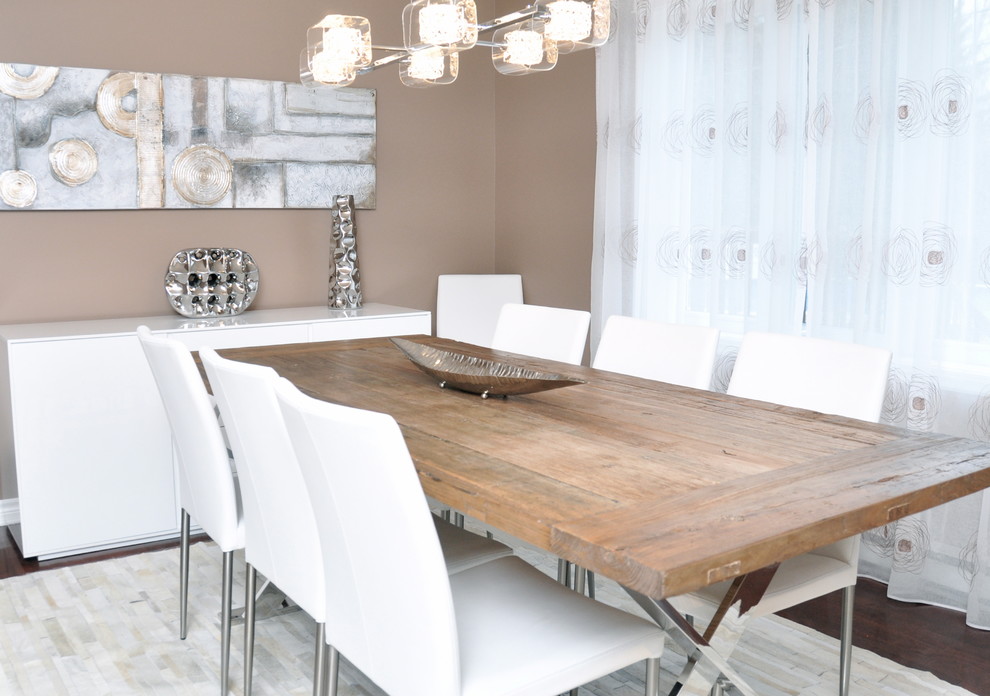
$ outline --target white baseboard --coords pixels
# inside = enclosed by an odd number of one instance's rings
[[[0,526],[8,526],[20,523],[19,506],[19,501],[16,497],[11,499],[4,499],[0,500]]]

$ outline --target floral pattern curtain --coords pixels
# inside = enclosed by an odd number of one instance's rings
[[[725,337],[714,380],[715,389],[726,387],[739,337],[749,329],[813,335],[889,347],[895,355],[883,420],[896,425],[990,440],[990,195],[984,192],[990,176],[990,1],[956,0],[616,0],[613,39],[598,52],[599,132],[593,285],[594,333],[612,313],[720,327]],[[990,629],[990,493],[979,494],[865,534],[861,573],[886,581],[891,597],[964,609],[969,625]]]
[[[599,137],[595,224],[597,249],[593,258],[593,346],[604,322],[611,313],[719,327],[726,339],[713,383],[725,389],[739,336],[750,329],[800,332],[804,314],[809,252],[800,233],[804,211],[805,116],[807,101],[808,18],[794,0],[717,2],[712,0],[619,0],[613,38],[599,51],[598,96]]]
[[[804,229],[807,243],[823,250],[810,271],[808,330],[813,335],[887,346],[895,356],[882,420],[904,427],[990,440],[990,197],[986,189],[990,166],[990,3],[973,0],[876,0],[872,2],[837,2],[811,6],[810,99],[808,170],[814,189],[813,221]],[[969,625],[990,629],[990,493],[984,492],[900,521],[864,535],[860,573],[888,582],[889,595],[901,600],[926,602],[966,610]]]

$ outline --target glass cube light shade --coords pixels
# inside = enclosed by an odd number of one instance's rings
[[[508,75],[521,75],[550,70],[556,65],[558,53],[556,43],[545,35],[545,22],[541,19],[532,18],[503,28],[495,32],[493,39],[492,58],[494,66],[500,73]]]
[[[459,54],[455,52],[448,54],[437,48],[418,50],[412,53],[408,61],[403,61],[399,68],[400,80],[404,85],[412,87],[426,87],[449,84],[456,80],[459,68]]]
[[[304,84],[308,78],[315,82],[339,86],[350,84],[355,79],[358,69],[370,65],[372,58],[370,23],[366,18],[353,16],[337,15],[327,15],[321,22],[311,27],[307,33],[307,43],[305,67],[309,71],[304,70],[302,57],[300,76]]]
[[[590,4],[581,0],[555,0],[545,5],[549,14],[546,25],[546,36],[555,41],[579,41],[585,39],[591,34],[592,26],[592,8]]]
[[[557,40],[559,54],[568,54],[573,52],[603,45],[609,38],[611,26],[611,0],[593,0],[592,2],[583,4],[589,4],[591,8],[591,30],[589,35],[582,39],[576,40],[561,39]]]
[[[314,81],[327,85],[344,86],[353,82],[357,73],[354,65],[331,54],[324,50],[315,54],[311,62],[311,68]]]
[[[404,46],[409,49],[426,44],[437,47],[447,53],[473,48],[478,39],[477,10],[475,0],[417,0],[406,5],[403,12],[403,26]]]

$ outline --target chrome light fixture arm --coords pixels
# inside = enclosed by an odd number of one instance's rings
[[[414,53],[433,48],[431,44],[421,43],[408,48],[400,46],[372,45],[372,49],[388,52],[390,54],[373,60],[371,64],[356,71],[358,75],[366,74],[383,67],[403,61],[408,61]],[[502,16],[477,25],[478,34],[486,34],[533,17],[544,18],[549,14],[544,7],[533,4],[523,9]],[[494,42],[478,40],[474,45],[485,47],[495,47],[499,45]]]
[[[370,21],[361,16],[329,15],[307,32],[307,45],[300,57],[300,74],[303,84],[348,85],[358,76],[389,65],[399,65],[401,81],[408,86],[424,87],[451,83],[457,78],[460,53],[479,45],[491,48],[493,64],[502,74],[519,75],[553,69],[559,55],[599,46],[609,37],[611,18],[611,0],[546,0],[484,22],[478,22],[475,0],[412,0],[403,10],[403,46],[371,45]],[[477,41],[480,34],[493,34],[491,40]],[[383,51],[388,54],[373,58],[372,50]]]

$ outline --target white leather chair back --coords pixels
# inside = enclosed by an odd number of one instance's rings
[[[522,279],[520,275],[502,274],[453,274],[438,276],[436,336],[483,346],[490,347],[501,306],[507,303],[523,303]]]
[[[751,331],[743,337],[727,390],[732,395],[873,422],[879,421],[888,378],[891,352],[881,348],[830,340]]]
[[[579,365],[583,358],[590,321],[590,313],[585,311],[523,304],[510,303],[502,306],[490,348],[524,355]]]
[[[612,315],[606,322],[593,362],[594,368],[700,389],[709,389],[716,355],[719,333],[715,328],[682,324],[673,324],[617,315]]]
[[[327,585],[327,641],[387,693],[414,696],[452,696],[460,692],[460,673],[456,623],[448,575],[430,511],[398,425],[390,416],[336,405],[306,397],[284,378],[275,389],[318,520]]]
[[[159,391],[171,428],[178,461],[180,504],[225,553],[244,546],[244,531],[240,521],[240,500],[225,442],[203,379],[188,349],[180,342],[153,335],[146,326],[138,326],[137,335],[146,355]]]
[[[319,623],[325,622],[325,587],[319,540],[314,515],[304,481],[274,393],[274,385],[279,378],[274,369],[223,359],[212,348],[202,348],[199,353],[205,368],[237,462],[243,506],[246,541],[245,560],[286,594]]]

